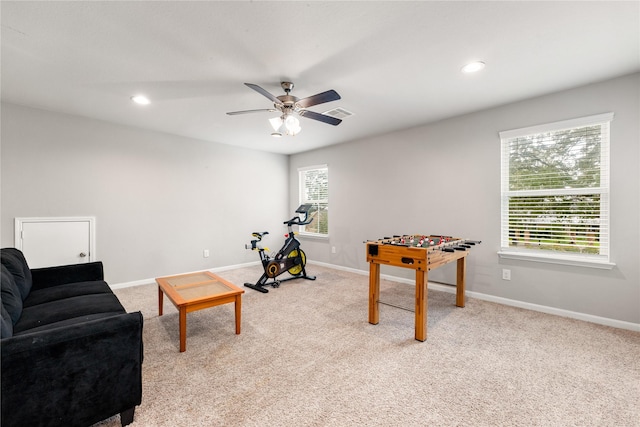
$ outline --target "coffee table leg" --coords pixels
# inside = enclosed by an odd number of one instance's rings
[[[187,308],[183,307],[179,309],[179,324],[180,346],[180,352],[185,352],[186,350],[186,309]]]
[[[239,295],[235,297],[235,316],[236,330],[236,334],[240,334],[241,332],[241,295]]]

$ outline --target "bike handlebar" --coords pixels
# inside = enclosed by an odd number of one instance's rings
[[[309,211],[313,206],[310,204],[302,204],[296,211],[296,213],[304,214],[304,220],[301,220],[299,216],[295,216],[291,219],[282,223],[285,224],[289,227],[293,225],[306,225],[312,222],[313,218],[309,219],[308,217]]]
[[[305,225],[309,224],[312,220],[312,219],[307,220],[306,218],[303,222],[300,218],[301,217],[296,216],[289,220],[282,223],[289,226],[292,225]]]

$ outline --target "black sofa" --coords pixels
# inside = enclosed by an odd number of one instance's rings
[[[142,339],[143,318],[141,312],[127,313],[103,278],[103,266],[101,262],[35,269],[30,270],[21,251],[14,248],[0,249],[2,310],[1,329],[1,427],[49,426],[86,427],[120,413],[122,426],[133,422],[135,407],[141,403],[143,350]]]

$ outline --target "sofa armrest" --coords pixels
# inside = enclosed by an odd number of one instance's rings
[[[36,290],[54,286],[57,286],[69,283],[74,283],[87,281],[104,280],[103,265],[100,261],[87,263],[31,269],[32,277],[32,289]]]
[[[1,423],[3,427],[35,425],[44,426],[87,426],[122,412],[130,410],[141,403],[142,389],[141,367],[143,358],[142,337],[143,318],[140,312],[121,314],[69,326],[19,335],[1,340]]]

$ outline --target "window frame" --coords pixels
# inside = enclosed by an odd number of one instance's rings
[[[329,206],[329,168],[327,164],[321,164],[317,165],[307,166],[298,168],[299,204],[312,203],[321,203],[326,205],[327,217],[327,223],[329,220],[328,216]],[[305,198],[304,193],[305,184],[304,181],[304,176],[308,171],[326,170],[327,181],[326,198],[312,201]],[[329,237],[329,228],[327,224],[327,233],[312,232],[307,230],[305,225],[301,225],[298,230],[299,236],[312,237],[324,239]]]
[[[501,198],[500,213],[501,217],[500,234],[500,242],[501,248],[498,254],[500,258],[539,262],[605,269],[612,269],[615,265],[610,259],[610,144],[610,129],[614,114],[610,113],[600,114],[522,128],[499,132],[501,147]],[[509,186],[510,171],[509,166],[510,156],[509,143],[516,138],[565,130],[581,128],[599,125],[607,125],[601,129],[600,166],[600,186],[596,188],[588,188],[590,194],[600,194],[600,222],[602,226],[599,230],[598,237],[604,249],[598,254],[587,254],[529,248],[515,248],[509,245],[509,201],[510,197],[538,196],[544,194],[561,195],[580,194],[585,193],[587,186],[580,189],[522,190],[510,191]]]

